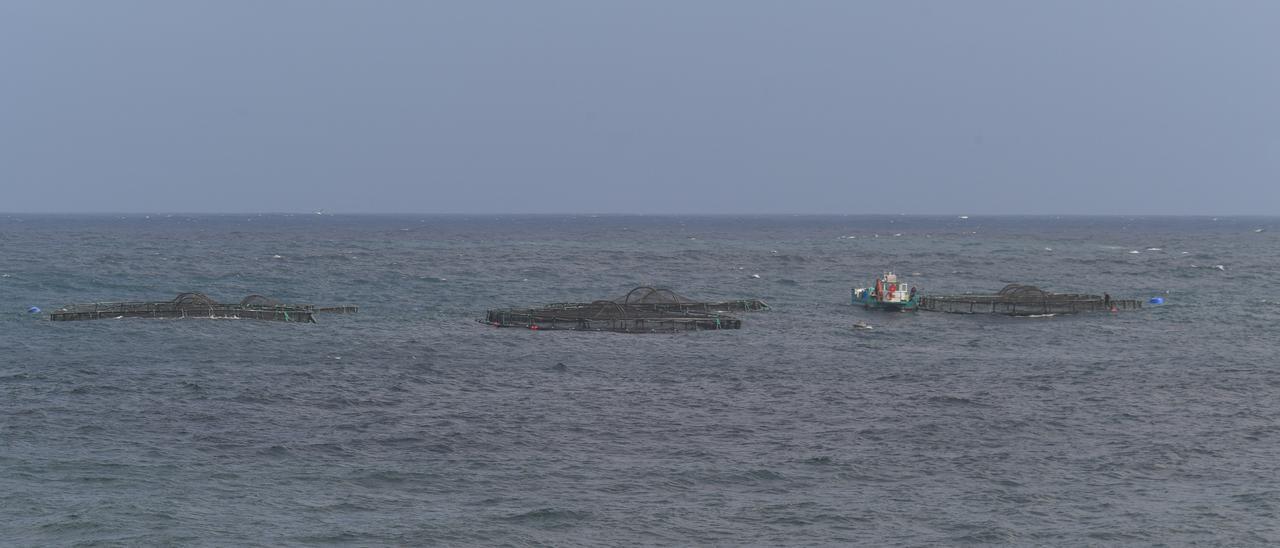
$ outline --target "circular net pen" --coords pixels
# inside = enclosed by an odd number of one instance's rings
[[[699,301],[682,296],[668,289],[641,286],[616,299],[577,303],[554,303],[538,308],[509,308],[489,310],[483,322],[498,327],[521,327],[538,330],[608,331],[630,333],[642,333],[737,329],[741,329],[741,320],[728,312],[766,310],[769,306],[762,301],[752,299],[716,302]]]
[[[994,294],[968,294],[944,296],[925,296],[921,298],[919,308],[928,311],[969,314],[994,314],[1022,316],[1056,314],[1072,314],[1084,312],[1134,310],[1142,308],[1141,301],[1129,299],[1112,299],[1109,295],[1071,294],[1050,293],[1034,286],[1021,284],[1009,284]]]
[[[328,307],[318,308],[309,304],[285,304],[278,300],[260,295],[249,295],[237,303],[220,303],[205,294],[196,292],[185,292],[168,301],[144,302],[101,302],[66,305],[52,312],[49,319],[53,321],[70,321],[124,318],[153,318],[162,319],[210,318],[251,319],[314,323],[314,314],[318,312],[356,312],[357,306]]]

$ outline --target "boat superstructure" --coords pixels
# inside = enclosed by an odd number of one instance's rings
[[[856,288],[852,290],[851,301],[854,305],[862,305],[867,309],[897,310],[915,310],[918,306],[917,289],[891,272],[886,272],[876,280],[872,287],[862,288]]]

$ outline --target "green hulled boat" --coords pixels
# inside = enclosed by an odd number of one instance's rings
[[[887,272],[876,281],[873,287],[852,289],[851,302],[855,305],[860,305],[868,309],[891,310],[916,310],[918,306],[918,298],[916,288],[905,282],[898,279],[897,275]]]

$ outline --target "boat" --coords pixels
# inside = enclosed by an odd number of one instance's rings
[[[852,289],[851,303],[857,305],[861,304],[864,308],[884,310],[917,310],[919,302],[916,288],[904,281],[899,280],[898,276],[891,272],[885,272],[875,283],[873,287]]]

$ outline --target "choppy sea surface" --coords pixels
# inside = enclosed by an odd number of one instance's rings
[[[0,543],[8,545],[824,545],[1267,545],[1280,540],[1280,219],[1226,217],[838,217],[177,215],[58,216],[0,214]],[[637,285],[656,285],[704,299],[762,298],[774,309],[745,315],[742,330],[648,335],[498,329],[476,322],[487,308],[618,297]],[[1134,312],[1032,318],[869,312],[849,305],[849,292],[887,269],[909,277],[927,294],[994,291],[1012,281],[1057,290],[1166,301]],[[251,293],[299,303],[360,305],[359,314],[319,316],[317,325],[209,319],[49,322],[46,312],[75,301],[166,300],[188,290],[233,303]]]

